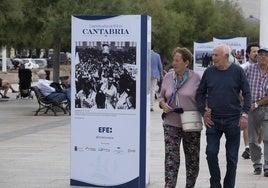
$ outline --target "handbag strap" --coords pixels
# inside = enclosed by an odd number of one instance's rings
[[[187,80],[189,76],[190,70],[187,68],[180,81],[178,81],[178,77],[176,73],[175,74],[175,70],[173,73],[174,87],[174,88],[171,96],[168,102],[169,105],[173,102],[175,98],[176,97],[176,105],[177,105],[177,100],[178,100],[176,96],[177,92],[184,84]]]

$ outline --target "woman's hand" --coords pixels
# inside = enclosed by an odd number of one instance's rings
[[[173,109],[173,108],[169,106],[166,102],[162,101],[160,104],[160,105],[163,110],[163,112],[168,113],[174,110]]]

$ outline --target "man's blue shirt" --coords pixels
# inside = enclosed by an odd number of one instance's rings
[[[214,66],[212,66],[206,69],[202,77],[199,87],[197,91],[196,98],[198,104],[198,108],[203,116],[205,108],[207,102],[208,109],[209,107],[212,111],[212,116],[222,117],[233,116],[239,115],[242,112],[248,112],[250,108],[251,103],[251,99],[250,88],[245,74],[242,68],[237,65],[232,63],[226,70],[220,70]],[[240,100],[240,93],[242,90],[242,95],[244,99],[244,103],[241,107]]]
[[[159,54],[152,50],[151,51],[151,78],[157,78],[159,80],[161,76],[163,69],[163,68],[160,56]]]

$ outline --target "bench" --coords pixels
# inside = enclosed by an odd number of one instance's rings
[[[3,97],[4,88],[1,86],[0,87],[0,97]]]
[[[4,88],[2,86],[2,78],[0,78],[0,97],[3,98],[4,94]]]
[[[34,92],[39,105],[39,108],[36,110],[35,115],[36,117],[40,111],[44,110],[46,115],[49,110],[50,110],[55,114],[53,115],[57,116],[57,111],[59,111],[59,110],[64,112],[64,114],[66,114],[66,110],[68,107],[67,101],[57,102],[49,100],[43,95],[37,86],[33,86],[32,89]]]

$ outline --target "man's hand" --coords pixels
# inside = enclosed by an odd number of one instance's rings
[[[207,107],[206,106],[204,115],[203,119],[204,117],[204,122],[205,126],[209,128],[213,125],[214,125],[214,123],[211,119],[211,109]]]
[[[246,117],[242,116],[241,115],[239,122],[240,130],[244,130],[247,129],[248,123],[248,119]]]

